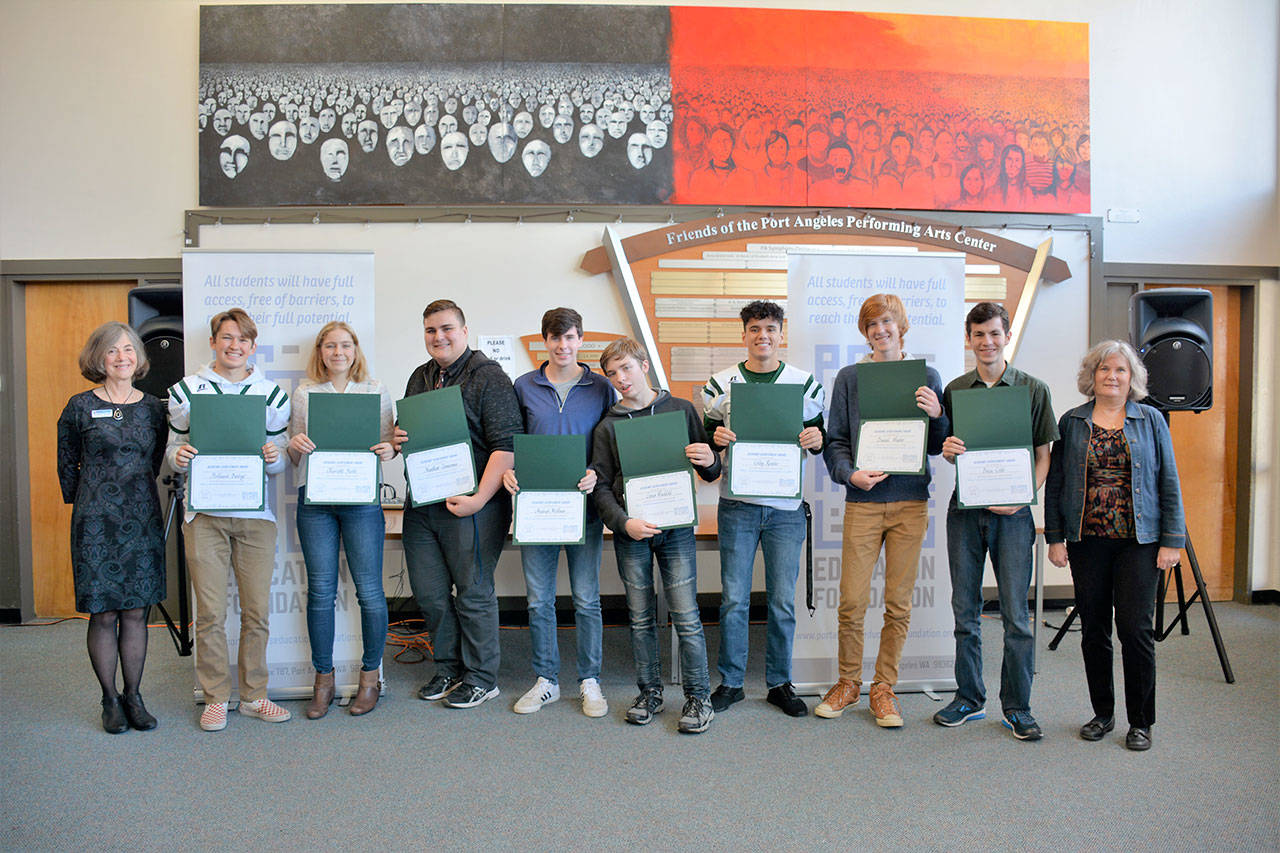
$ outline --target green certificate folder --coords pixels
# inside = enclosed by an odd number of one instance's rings
[[[957,472],[957,504],[963,508],[1027,505],[1037,502],[1034,478],[1034,460],[1030,389],[1025,385],[957,390],[951,394],[952,433],[965,443],[965,452],[956,458]]]
[[[318,392],[307,394],[307,435],[317,447],[307,458],[307,485],[304,498],[307,504],[336,505],[366,505],[379,503],[380,464],[378,457],[368,449],[381,440],[381,395],[365,393],[330,393]]]
[[[381,441],[381,398],[379,394],[361,393],[309,393],[308,399],[307,434],[318,450],[331,451],[366,451]]]
[[[514,439],[515,473],[520,487],[514,501],[513,540],[518,545],[545,544],[582,544],[585,540],[586,503],[584,494],[576,487],[585,473],[586,435],[515,435]]]
[[[646,520],[665,530],[695,526],[697,522],[696,496],[691,465],[683,449],[690,443],[687,422],[682,412],[668,412],[619,421],[616,426],[615,433],[623,476],[626,506],[629,516]]]
[[[451,386],[403,398],[397,404],[398,425],[409,434],[403,449],[410,505],[421,506],[442,501],[450,497],[474,492],[478,482],[460,386]]]
[[[855,365],[858,407],[860,420],[855,455],[855,465],[862,470],[880,471],[890,474],[923,474],[927,464],[926,454],[928,418],[917,405],[915,399],[916,390],[927,383],[926,365],[922,358],[892,362],[860,362]]]
[[[262,449],[266,441],[265,410],[267,397],[260,395],[195,394],[190,399],[190,443],[199,451],[190,464],[187,482],[189,509],[196,512],[262,511],[266,506],[266,477]]]
[[[728,491],[734,497],[771,497],[796,499],[800,497],[803,452],[798,443],[798,436],[803,427],[803,386],[799,384],[734,382],[730,386],[729,420],[737,439],[730,445],[727,462]]]

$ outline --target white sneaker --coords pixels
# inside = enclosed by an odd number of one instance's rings
[[[266,698],[264,698],[251,702],[241,701],[238,705],[238,713],[245,716],[258,718],[270,723],[281,723],[291,719],[291,712],[285,709]]]
[[[583,713],[589,717],[596,718],[605,716],[608,712],[608,705],[597,680],[593,678],[583,679],[580,685],[580,694]]]
[[[515,704],[513,710],[519,714],[530,714],[539,710],[543,705],[557,701],[560,697],[560,689],[558,685],[543,677],[539,676],[532,688],[523,695]]]

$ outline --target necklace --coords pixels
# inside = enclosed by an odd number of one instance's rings
[[[107,395],[108,401],[112,403],[113,407],[112,418],[118,421],[122,420],[123,415],[120,406],[127,403],[133,392],[132,386],[127,392],[124,400],[118,403],[112,398],[111,394],[104,382],[102,386],[103,392]]]

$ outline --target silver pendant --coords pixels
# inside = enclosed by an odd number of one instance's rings
[[[114,420],[121,421],[122,419],[122,410],[118,407],[114,409],[112,416]]]

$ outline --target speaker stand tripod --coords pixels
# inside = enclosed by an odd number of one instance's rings
[[[183,475],[176,473],[165,477],[161,480],[167,488],[169,500],[164,532],[164,541],[167,550],[171,532],[176,536],[176,560],[179,620],[176,624],[161,601],[156,604],[162,615],[169,633],[180,656],[189,656],[192,652],[192,643],[190,631],[190,614],[188,594],[188,568],[186,562],[184,536],[182,530],[182,518],[184,514],[183,487]]]
[[[1188,533],[1184,546],[1188,557],[1196,587],[1189,600],[1185,595],[1182,573],[1182,561],[1178,562],[1168,573],[1162,572],[1157,586],[1155,635],[1157,641],[1162,641],[1170,635],[1177,624],[1181,622],[1181,634],[1186,635],[1190,634],[1187,613],[1199,597],[1205,613],[1226,682],[1234,683],[1235,679],[1206,588],[1191,539]],[[1174,579],[1178,597],[1178,613],[1166,629],[1164,622],[1164,608],[1170,575]],[[1066,619],[1048,645],[1049,650],[1056,650],[1061,640],[1069,630],[1079,612],[1073,605],[1069,610]]]

